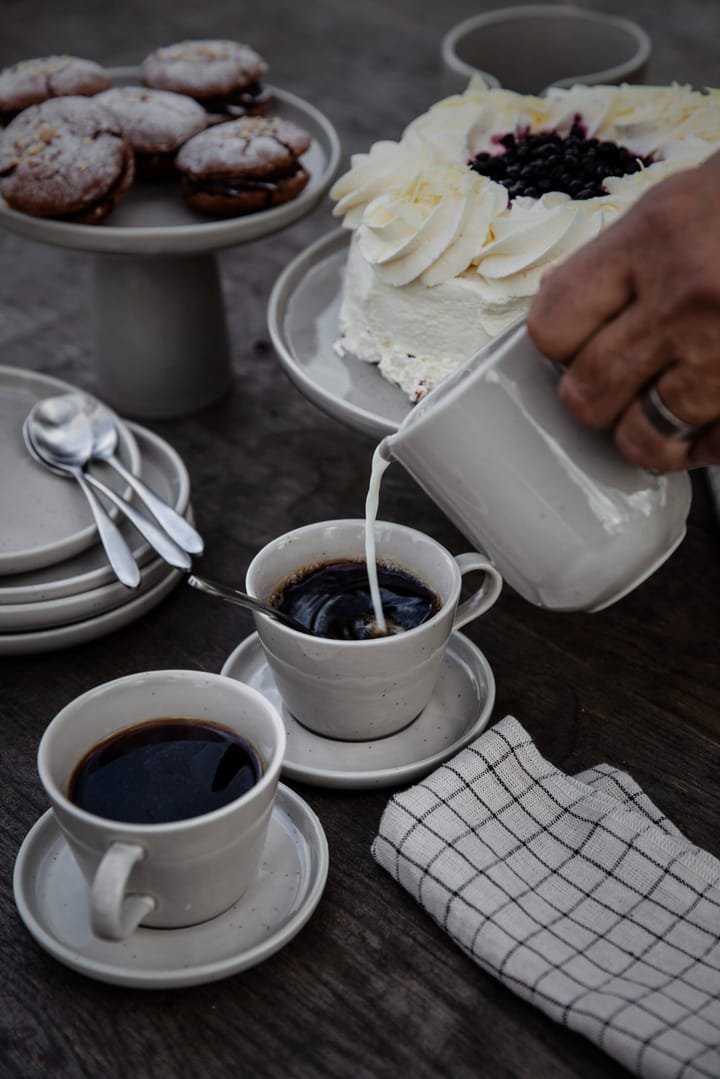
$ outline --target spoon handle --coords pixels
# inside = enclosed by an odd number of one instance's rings
[[[181,569],[190,569],[192,562],[190,556],[174,540],[140,512],[130,503],[110,487],[89,473],[83,473],[83,478],[104,495],[119,508],[162,558],[171,565]]]
[[[101,542],[104,548],[111,566],[120,582],[128,588],[136,588],[140,582],[140,571],[125,540],[94,494],[81,470],[74,467],[66,469],[74,476],[85,495],[92,512]]]
[[[198,532],[178,512],[155,493],[141,480],[130,472],[114,457],[104,458],[110,466],[130,485],[165,530],[181,548],[191,554],[203,554],[204,541]]]
[[[214,581],[191,574],[187,579],[187,583],[198,590],[224,599],[228,601],[271,617],[297,631],[307,634],[308,629],[290,616],[247,594]]]

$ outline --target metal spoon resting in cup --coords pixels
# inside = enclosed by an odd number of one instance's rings
[[[187,583],[192,587],[207,594],[218,597],[235,604],[266,615],[301,633],[312,634],[311,630],[291,616],[272,606],[241,591],[196,575],[192,574],[187,577]]]

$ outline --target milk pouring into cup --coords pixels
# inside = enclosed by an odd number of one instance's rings
[[[373,483],[379,485],[383,462],[398,460],[468,539],[489,555],[507,583],[531,603],[554,610],[600,610],[621,598],[653,573],[682,541],[691,500],[691,483],[686,472],[657,475],[630,465],[619,453],[609,433],[592,431],[581,425],[558,400],[558,370],[534,347],[523,324],[515,323],[419,402],[394,434],[385,438],[374,453]]]

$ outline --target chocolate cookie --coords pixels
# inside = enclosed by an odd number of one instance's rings
[[[262,87],[261,79],[267,68],[266,62],[248,45],[226,40],[200,40],[182,42],[155,50],[142,63],[142,75],[146,85],[189,95],[199,101],[211,116],[211,123],[247,115],[265,115],[271,106],[273,96]]]
[[[184,197],[190,206],[204,213],[232,216],[256,212],[288,201],[298,195],[310,178],[298,159],[309,147],[311,140],[307,133],[292,123],[276,118],[246,117],[210,128],[189,140],[177,155],[176,165],[183,178],[182,187]]]
[[[67,55],[60,55],[22,61],[0,72],[0,121],[6,123],[27,107],[58,96],[74,95],[91,96],[105,90],[111,85],[109,77],[103,68],[95,62]]]
[[[71,96],[55,98],[24,110],[0,134],[0,193],[12,208],[33,215],[95,225],[103,220],[129,188],[134,174],[133,152],[115,118],[93,100],[85,97]]]
[[[175,175],[174,159],[177,151],[188,139],[208,126],[208,115],[196,101],[186,95],[134,86],[112,88],[97,96],[96,101],[112,113],[135,151],[136,176],[148,179],[161,179]]]

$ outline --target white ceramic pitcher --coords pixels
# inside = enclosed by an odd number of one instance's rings
[[[683,540],[692,489],[687,472],[657,475],[630,465],[618,452],[608,432],[593,432],[579,423],[558,400],[558,369],[536,350],[523,323],[514,324],[429,394],[407,417],[396,434],[385,438],[380,451],[383,457],[399,461],[472,543],[488,553],[507,582],[528,601],[548,609],[596,611],[615,602],[652,574]]]

